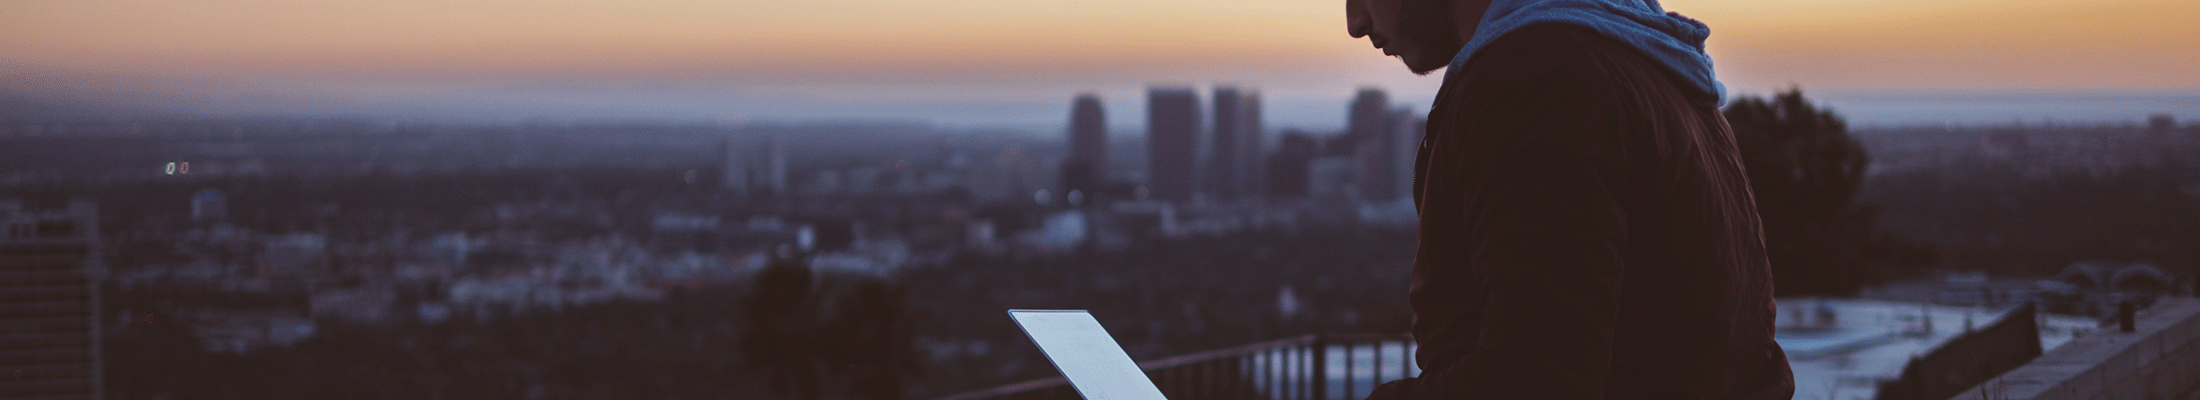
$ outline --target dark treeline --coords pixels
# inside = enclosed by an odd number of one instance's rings
[[[1849,295],[1873,284],[1924,277],[1938,270],[1986,271],[2005,277],[2049,276],[2076,261],[2150,263],[2190,275],[2200,270],[2200,163],[2189,158],[2200,153],[2200,130],[2170,127],[2102,126],[1901,129],[1870,133],[1885,154],[1872,154],[1834,110],[1815,105],[1796,89],[1765,98],[1741,98],[1726,108],[1756,194],[1780,295]],[[1869,174],[1875,165],[1890,165],[1887,173]]]
[[[2200,272],[2200,197],[2200,162],[2189,158],[2200,149],[2167,147],[2156,150],[2172,155],[2153,165],[2137,163],[2114,169],[2096,169],[2073,166],[2050,168],[2043,174],[2029,174],[2018,166],[1990,162],[1890,174],[1873,178],[1865,189],[1866,200],[1884,207],[1879,219],[1891,231],[1930,240],[1941,248],[1941,268],[1989,271],[2009,275],[2051,275],[2074,262],[2087,261],[2151,263],[2172,271]]]
[[[559,311],[456,319],[442,324],[413,321],[367,326],[322,319],[316,336],[296,345],[241,354],[205,352],[186,324],[142,311],[182,298],[128,291],[111,294],[108,307],[111,313],[142,313],[107,342],[109,394],[121,398],[264,399],[585,398],[760,398],[766,393],[762,352],[799,350],[810,356],[818,386],[837,399],[860,386],[846,367],[868,365],[879,352],[855,352],[908,337],[906,330],[886,329],[902,316],[880,314],[878,310],[901,310],[898,286],[875,278],[837,274],[819,274],[812,303],[833,307],[802,316],[825,328],[810,333],[812,341],[759,350],[743,341],[758,336],[757,300],[748,286],[710,285],[671,290],[657,302],[620,301],[570,307]]]

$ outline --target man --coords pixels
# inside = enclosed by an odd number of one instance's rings
[[[1774,302],[1760,224],[1732,134],[1717,108],[1724,94],[1701,47],[1709,29],[1696,21],[1665,12],[1655,0],[1347,0],[1350,34],[1365,37],[1418,74],[1449,66],[1416,161],[1415,198],[1420,209],[1419,242],[1409,294],[1421,376],[1383,384],[1371,399],[1790,399],[1794,381],[1783,352],[1773,340]]]

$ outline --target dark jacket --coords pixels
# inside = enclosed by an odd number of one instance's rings
[[[1702,105],[1702,94],[1682,90],[1672,74],[1626,45],[1582,28],[1555,23],[1521,28],[1499,39],[1446,79],[1431,112],[1417,164],[1415,194],[1420,209],[1419,246],[1409,290],[1421,377],[1393,382],[1378,389],[1376,398],[1456,399],[1788,399],[1793,393],[1793,379],[1784,353],[1774,341],[1773,287],[1759,219],[1732,133],[1718,109]]]

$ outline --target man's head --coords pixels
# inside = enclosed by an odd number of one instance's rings
[[[1417,74],[1424,74],[1446,66],[1472,35],[1492,0],[1347,0],[1348,31],[1354,38],[1367,37],[1387,55],[1399,57],[1411,71]]]

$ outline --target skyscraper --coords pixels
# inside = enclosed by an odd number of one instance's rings
[[[1149,161],[1147,185],[1151,198],[1182,201],[1191,199],[1198,188],[1199,171],[1198,166],[1198,136],[1201,119],[1197,94],[1191,87],[1151,87],[1149,91],[1148,129]]]
[[[1211,102],[1213,115],[1208,158],[1209,164],[1205,171],[1205,188],[1211,193],[1221,198],[1233,198],[1238,194],[1241,166],[1237,164],[1241,158],[1241,118],[1239,92],[1235,86],[1217,86],[1213,88]]]
[[[1105,115],[1100,99],[1094,94],[1087,93],[1078,96],[1073,102],[1069,125],[1069,156],[1062,167],[1062,184],[1066,192],[1070,190],[1080,190],[1089,195],[1101,186],[1108,177],[1107,151],[1108,147]]]
[[[1358,160],[1360,196],[1364,199],[1375,201],[1387,201],[1402,193],[1397,187],[1396,181],[1402,171],[1394,161],[1398,158],[1398,139],[1397,130],[1392,128],[1394,118],[1385,92],[1375,88],[1362,88],[1352,103],[1348,117],[1348,136],[1353,147],[1353,153]]]
[[[784,196],[788,194],[788,178],[787,161],[784,149],[777,137],[766,139],[760,149],[756,179],[762,190],[774,196]]]
[[[743,156],[731,139],[725,139],[720,142],[720,185],[722,190],[739,194],[748,194],[751,157]]]
[[[1229,86],[1217,86],[1213,92],[1213,118],[1210,153],[1206,187],[1208,191],[1224,198],[1230,198],[1257,193],[1256,182],[1260,165],[1261,116],[1258,92]]]
[[[1241,164],[1243,169],[1239,174],[1243,179],[1238,193],[1253,194],[1261,193],[1265,190],[1267,178],[1266,172],[1268,164],[1265,160],[1265,137],[1260,92],[1249,90],[1239,94],[1239,107],[1242,139]]]
[[[1309,164],[1320,155],[1318,142],[1311,136],[1301,132],[1286,129],[1280,136],[1276,152],[1268,157],[1266,194],[1273,197],[1283,198],[1300,197],[1309,195]]]
[[[746,152],[731,139],[722,141],[720,149],[721,189],[741,195],[761,192],[770,195],[787,195],[788,175],[784,151],[775,138],[767,138]]]
[[[88,200],[73,201],[62,210],[26,210],[18,200],[0,200],[0,225],[5,227],[5,236],[0,236],[0,311],[0,370],[10,375],[0,381],[0,398],[103,398],[103,377],[99,282],[106,270],[98,257],[97,206]]]

